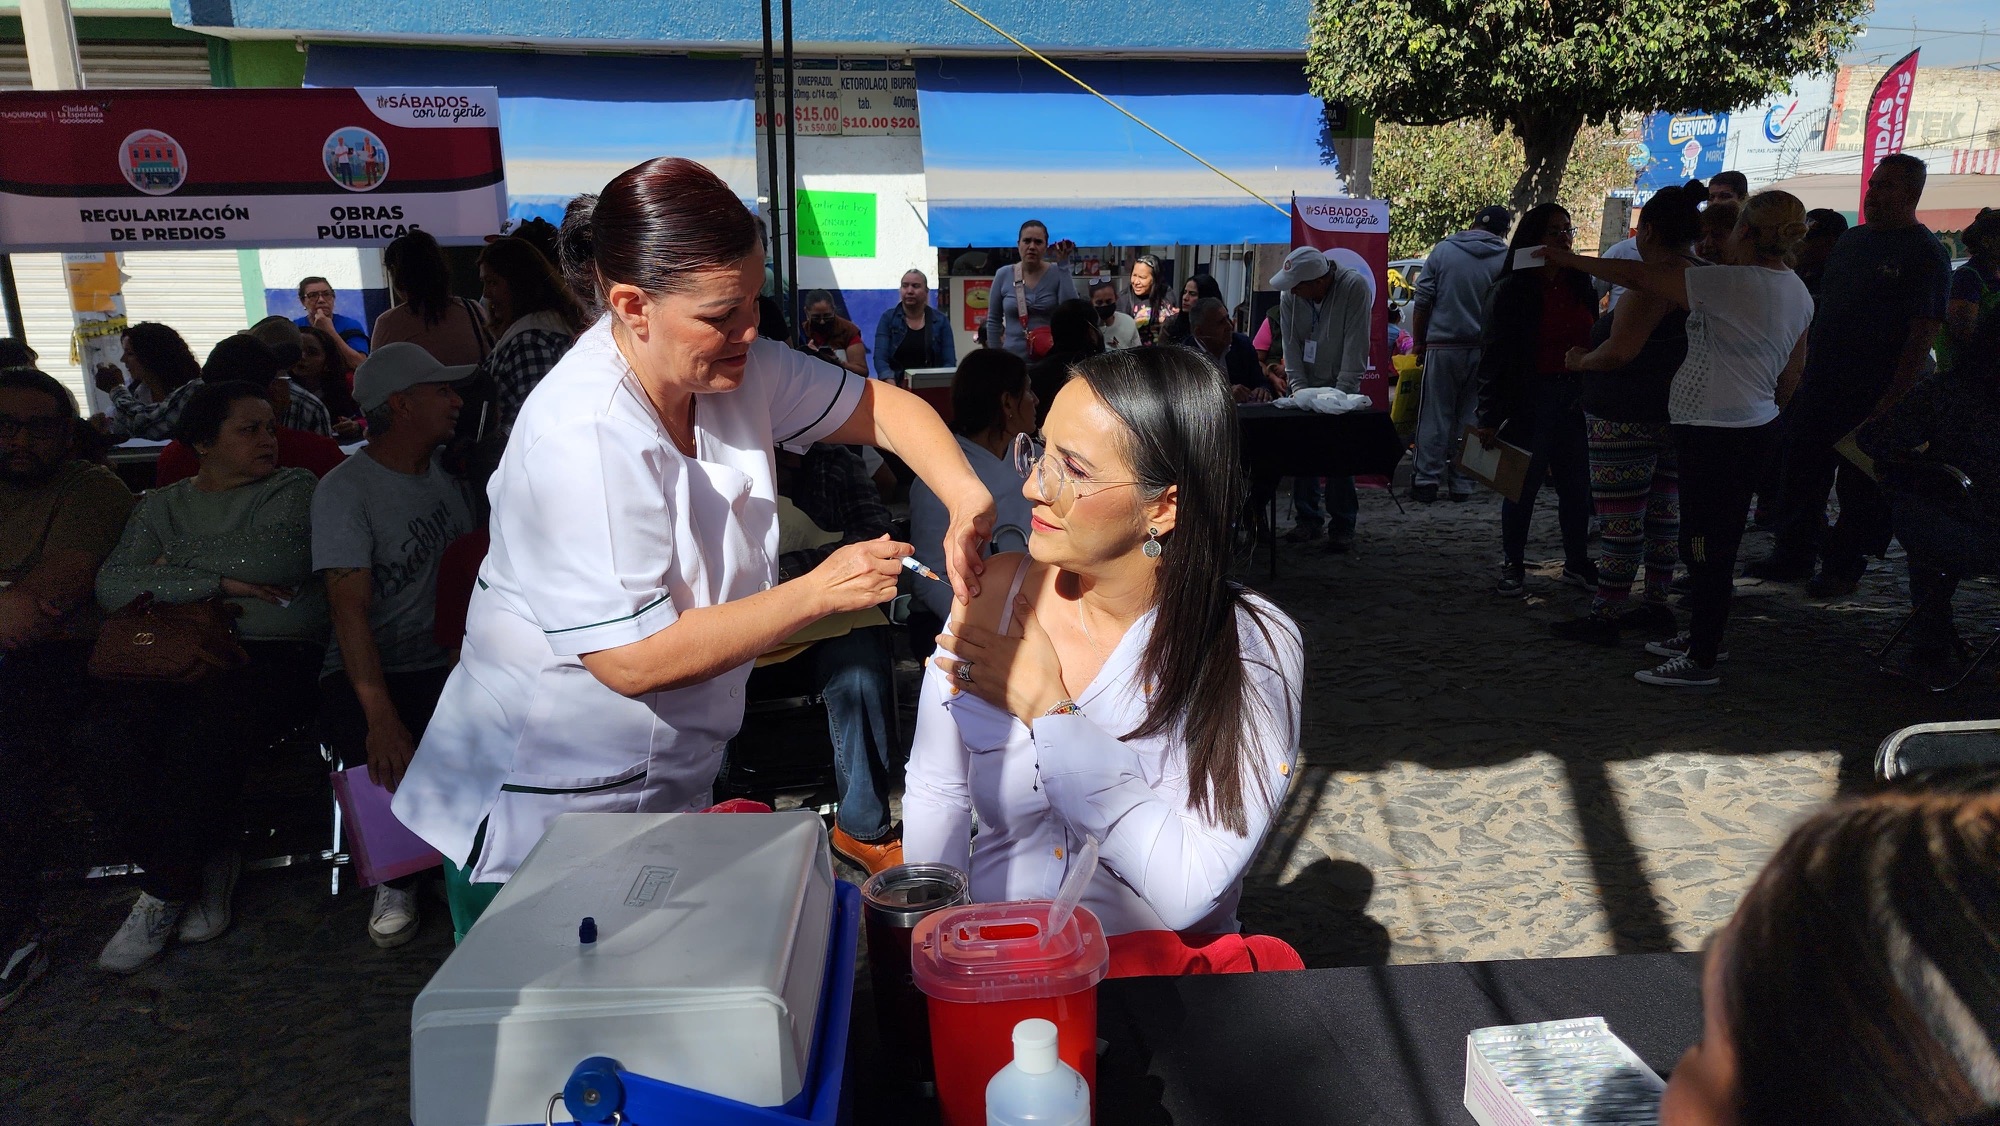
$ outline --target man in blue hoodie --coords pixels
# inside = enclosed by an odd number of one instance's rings
[[[1475,417],[1477,405],[1476,379],[1487,294],[1504,266],[1512,217],[1504,206],[1489,206],[1478,213],[1469,229],[1452,235],[1434,247],[1417,282],[1413,328],[1414,354],[1424,363],[1412,495],[1422,504],[1439,500],[1440,486],[1448,480],[1450,499],[1461,502],[1470,498],[1475,482],[1456,468],[1458,443]]]

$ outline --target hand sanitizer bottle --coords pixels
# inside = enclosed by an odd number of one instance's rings
[[[986,1126],[1091,1126],[1090,1089],[1081,1075],[1058,1058],[1056,1025],[1048,1020],[1036,1018],[1018,1022],[1013,1031],[1014,1061],[995,1074],[986,1088]]]

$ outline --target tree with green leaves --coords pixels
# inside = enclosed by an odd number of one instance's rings
[[[1855,37],[1874,0],[1316,0],[1309,37],[1307,69],[1315,94],[1364,106],[1379,119],[1407,125],[1438,125],[1473,119],[1513,131],[1523,143],[1526,159],[1510,196],[1515,210],[1557,198],[1578,131],[1628,113],[1665,109],[1727,108],[1764,98],[1795,75],[1826,70]]]
[[[1470,120],[1437,126],[1376,125],[1374,133],[1369,192],[1391,203],[1390,257],[1420,257],[1437,241],[1464,228],[1482,207],[1507,202],[1525,164],[1522,142],[1506,132],[1497,132],[1484,121]],[[1569,207],[1578,232],[1578,247],[1596,247],[1604,202],[1611,189],[1632,186],[1634,174],[1625,159],[1631,148],[1616,125],[1586,126],[1578,135],[1559,202]]]

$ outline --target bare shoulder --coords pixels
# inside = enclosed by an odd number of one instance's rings
[[[1014,589],[1016,576],[1022,569],[1034,566],[1031,557],[1024,552],[1010,552],[987,558],[984,574],[980,576],[981,591],[968,606],[954,603],[951,617],[953,625],[965,622],[990,630],[997,630],[1005,614],[1010,592]]]

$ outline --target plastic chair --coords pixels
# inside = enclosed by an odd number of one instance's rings
[[[1878,748],[1875,764],[1876,775],[1884,781],[1939,767],[2000,763],[2000,719],[1925,723],[1909,726],[1892,733]]]

